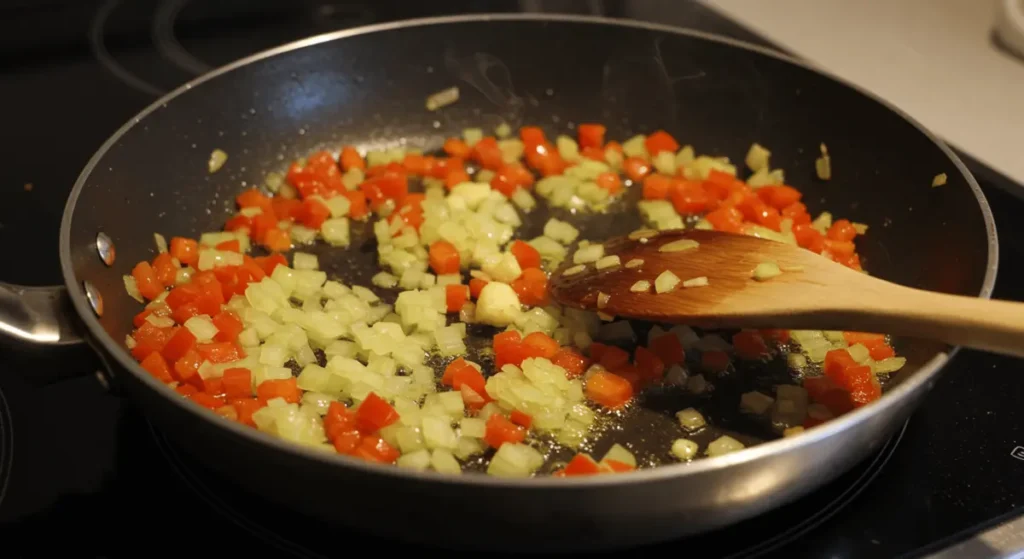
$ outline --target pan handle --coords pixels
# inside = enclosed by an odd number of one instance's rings
[[[29,287],[0,282],[0,360],[14,365],[14,369],[20,370],[25,377],[33,381],[48,383],[75,377],[94,374],[101,369],[100,361],[81,333],[85,330],[72,306],[67,290],[64,286]]]

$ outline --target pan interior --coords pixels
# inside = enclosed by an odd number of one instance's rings
[[[990,240],[984,211],[969,181],[932,139],[890,109],[813,71],[767,56],[696,36],[635,27],[567,21],[456,21],[357,35],[284,52],[236,68],[192,87],[153,111],[119,137],[84,178],[70,226],[70,261],[77,281],[88,280],[104,295],[105,315],[98,320],[113,345],[121,346],[140,305],[126,296],[121,279],[137,261],[155,256],[152,234],[191,236],[219,229],[234,209],[234,195],[315,149],[353,144],[365,149],[402,146],[430,151],[468,127],[540,125],[550,135],[568,133],[580,122],[601,122],[608,127],[608,138],[621,140],[661,128],[701,152],[740,162],[753,141],[772,151],[772,166],[785,169],[787,181],[801,190],[812,216],[824,210],[870,227],[858,246],[866,268],[874,275],[913,287],[976,296],[986,283]],[[378,269],[372,237],[356,228],[354,245],[344,252],[317,247],[322,268],[346,283],[366,284]],[[636,189],[606,214],[565,216],[591,241],[624,234],[641,226],[634,204],[640,192]],[[659,410],[677,408],[684,402],[654,399],[623,437],[646,440],[663,451],[670,416]],[[891,382],[900,383],[945,347],[923,340],[898,340],[897,350],[909,363]],[[726,389],[717,412],[720,424],[756,440],[766,436],[759,427],[734,416],[735,400]],[[460,87],[459,103],[432,113],[423,106],[428,95],[452,86]],[[94,240],[100,230],[114,239],[118,260],[108,269],[96,255]],[[815,179],[814,163],[823,142],[832,157],[833,179],[826,182]],[[542,210],[530,216],[516,236],[536,237],[550,213]],[[227,163],[214,175],[207,172],[207,161],[214,148],[228,153]],[[932,178],[946,172],[947,185],[931,189]],[[474,343],[485,344],[493,332],[482,332]]]

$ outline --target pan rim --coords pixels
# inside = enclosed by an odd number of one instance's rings
[[[700,30],[641,21],[584,15],[524,13],[495,13],[417,18],[364,26],[316,35],[274,47],[221,66],[178,87],[153,102],[130,119],[108,138],[89,160],[79,175],[67,200],[61,222],[59,254],[64,281],[75,309],[87,328],[89,338],[150,388],[159,391],[186,412],[206,418],[211,423],[250,443],[271,448],[300,458],[359,470],[362,474],[389,476],[401,480],[436,482],[443,484],[550,491],[555,489],[580,490],[587,488],[656,483],[679,477],[697,476],[741,464],[750,463],[818,444],[842,431],[854,428],[925,387],[960,349],[956,346],[937,354],[912,375],[879,400],[798,436],[772,440],[723,456],[704,458],[688,463],[672,464],[616,476],[502,478],[485,475],[453,476],[374,464],[346,456],[314,450],[234,422],[223,421],[213,411],[193,405],[143,370],[104,329],[89,307],[80,283],[75,276],[71,255],[71,223],[77,201],[93,171],[110,149],[130,130],[147,116],[198,85],[244,66],[285,53],[344,38],[407,28],[490,21],[520,21],[593,24],[632,28],[685,36],[725,45],[775,59],[821,75],[870,99],[897,114],[935,144],[965,179],[981,209],[988,239],[987,266],[978,297],[991,298],[998,267],[998,238],[990,206],[975,178],[949,146],[903,110],[868,91],[811,63],[747,42]]]

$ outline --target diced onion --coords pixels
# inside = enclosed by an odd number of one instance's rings
[[[551,217],[544,227],[544,234],[545,236],[567,245],[575,241],[579,234],[578,230],[570,224]]]
[[[775,401],[773,398],[757,391],[752,391],[741,394],[740,403],[740,409],[745,412],[758,415],[763,414],[770,408]]]
[[[602,461],[614,460],[635,467],[638,465],[635,456],[630,451],[620,444],[616,443],[611,446],[602,459]]]
[[[646,280],[639,280],[630,287],[630,291],[640,293],[649,291],[651,286],[650,282]]]
[[[903,368],[906,363],[906,358],[902,357],[891,357],[882,360],[876,361],[872,364],[872,370],[877,374],[882,374],[895,372]]]
[[[530,477],[544,462],[544,457],[539,451],[522,443],[504,443],[498,450],[491,459],[487,469],[488,474],[500,477]]]
[[[743,444],[737,440],[727,435],[723,435],[709,444],[706,453],[710,457],[723,455],[729,453],[741,450],[745,448]]]
[[[318,259],[316,255],[307,253],[295,252],[293,255],[293,268],[297,270],[317,270],[319,267]]]
[[[154,233],[154,239],[155,243],[158,253],[164,253],[168,252],[168,245],[166,240],[164,236],[158,233]]]
[[[123,281],[127,294],[140,303],[144,303],[144,299],[139,290],[136,282],[133,276],[129,275],[123,275]]]
[[[947,182],[947,173],[940,173],[933,178],[931,185],[933,187],[937,187],[945,185]]]
[[[643,259],[637,259],[632,259],[626,262],[625,267],[631,269],[637,268],[643,265],[644,261]]]
[[[686,387],[689,392],[696,394],[702,394],[707,390],[708,384],[703,375],[694,375],[687,379]]]
[[[517,293],[507,284],[496,282],[490,282],[482,289],[476,305],[475,314],[476,322],[487,324],[494,326],[503,327],[513,323],[520,313],[520,303]]]
[[[681,281],[680,278],[670,271],[666,270],[655,279],[655,290],[657,294],[670,292],[676,288]]]
[[[751,171],[757,172],[769,167],[769,160],[771,152],[758,144],[754,142],[751,146],[746,156],[745,161],[746,164]]]
[[[687,408],[676,413],[676,416],[681,426],[686,430],[690,432],[696,431],[706,426],[706,421],[703,415],[697,410],[693,408]]]
[[[209,318],[201,315],[192,317],[187,320],[184,325],[196,338],[199,342],[207,342],[213,340],[219,330]]]
[[[673,455],[682,461],[688,461],[694,458],[700,449],[697,443],[691,440],[682,438],[674,440],[670,450]]]
[[[396,465],[403,468],[420,471],[427,470],[431,465],[432,455],[427,449],[422,449],[402,455],[397,459]]]
[[[374,275],[370,282],[374,284],[373,285],[384,288],[395,288],[398,284],[398,278],[387,272],[382,271]]]
[[[683,287],[686,288],[703,287],[709,285],[709,279],[705,276],[698,277],[689,279],[682,282]]]
[[[760,262],[752,272],[752,278],[758,281],[765,281],[774,277],[777,277],[783,273],[777,264],[773,262]]]
[[[573,262],[576,264],[585,264],[598,261],[604,256],[604,246],[600,244],[594,244],[580,248],[573,256]]]

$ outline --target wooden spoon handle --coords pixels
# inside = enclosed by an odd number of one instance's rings
[[[851,325],[862,331],[883,332],[939,340],[947,343],[1024,358],[1024,303],[1013,302],[944,294],[898,286],[894,286],[862,299],[862,307],[850,317]]]

